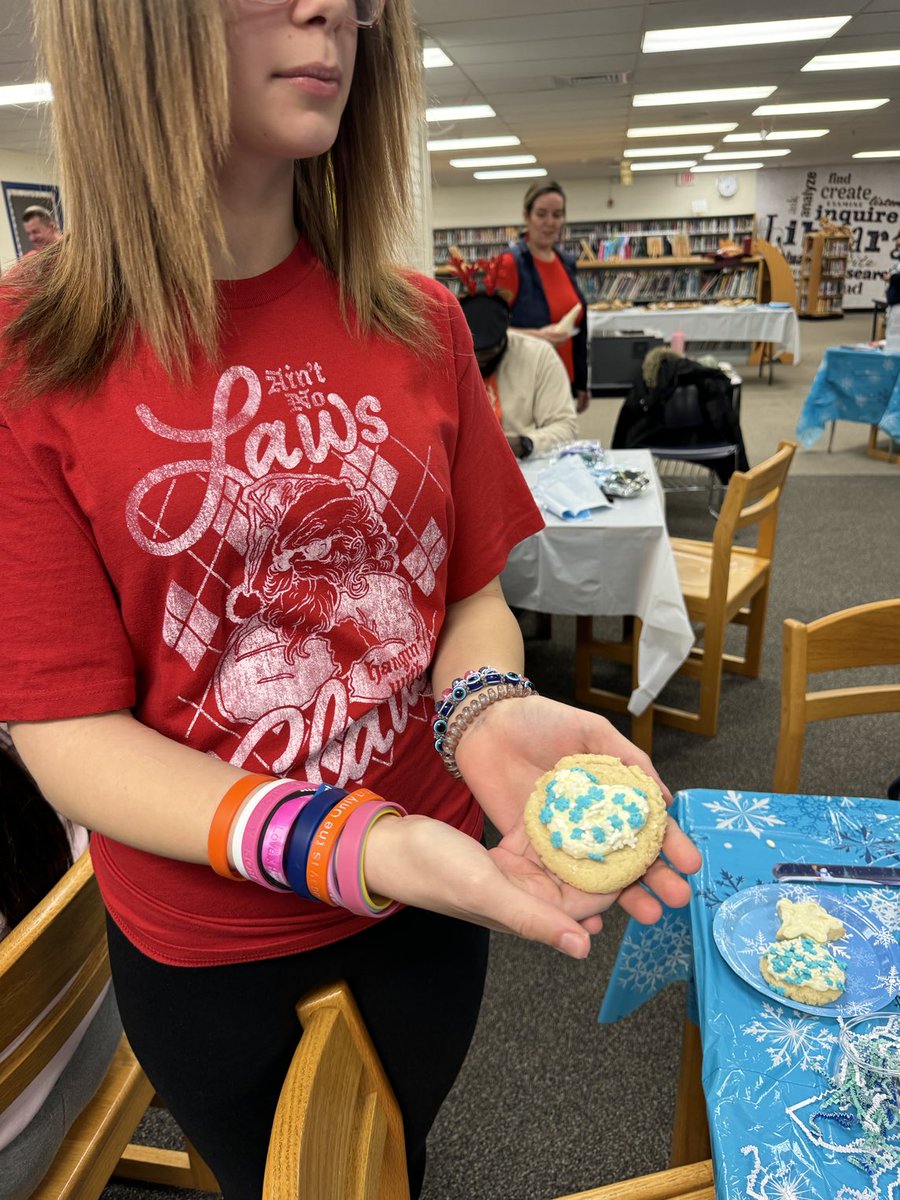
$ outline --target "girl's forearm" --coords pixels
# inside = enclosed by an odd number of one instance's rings
[[[228,787],[247,772],[174,741],[140,723],[127,711],[44,722],[21,722],[10,725],[14,745],[48,801],[66,817],[123,843],[168,858],[197,863],[208,862],[207,839],[212,816]]]
[[[448,607],[444,624],[432,663],[432,685],[436,697],[458,676],[484,665],[491,665],[503,670],[522,671],[524,664],[524,648],[520,629],[504,598],[499,582],[497,578],[477,593]]]

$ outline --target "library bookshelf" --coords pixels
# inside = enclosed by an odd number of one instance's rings
[[[753,237],[755,226],[754,214],[696,218],[651,218],[643,220],[593,220],[568,223],[561,247],[576,259],[583,255],[587,244],[592,258],[620,258],[627,254],[631,258],[651,257],[654,244],[659,245],[663,256],[698,256],[717,249],[722,239],[739,242]],[[448,263],[450,247],[456,246],[466,259],[491,258],[501,253],[517,240],[522,227],[513,225],[443,228],[435,229],[433,235],[434,263],[437,272]]]
[[[850,230],[844,227],[828,226],[819,231],[806,234],[804,238],[800,274],[800,316],[806,318],[839,318],[843,316],[843,295],[851,237]]]

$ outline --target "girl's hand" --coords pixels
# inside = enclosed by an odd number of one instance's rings
[[[559,346],[570,340],[572,336],[571,332],[567,332],[559,329],[557,325],[551,324],[535,330],[536,334],[553,345]]]
[[[575,397],[576,412],[580,414],[584,412],[587,408],[591,399],[589,391],[584,390],[577,390]]]
[[[565,755],[580,753],[612,755],[631,765],[637,765],[658,782],[668,804],[672,796],[659,777],[648,756],[619,733],[604,717],[535,695],[526,699],[504,700],[489,706],[462,738],[456,752],[457,764],[472,792],[503,837],[494,854],[507,852],[543,867],[525,832],[521,816],[536,779]],[[597,915],[618,899],[621,906],[638,921],[652,924],[662,916],[660,901],[673,908],[688,904],[691,888],[678,872],[691,874],[700,868],[700,854],[690,840],[670,819],[662,849],[672,868],[658,857],[640,881],[623,890],[618,896],[591,896],[556,881],[565,910],[587,923],[585,927],[595,932]]]
[[[479,842],[443,822],[420,816],[385,817],[374,824],[367,839],[364,869],[369,891],[401,902],[550,945],[577,960],[587,956],[590,946],[589,932],[599,931],[599,917],[583,928],[569,910],[571,892],[530,857],[521,855],[512,846],[488,852]],[[595,913],[597,905],[588,905]]]

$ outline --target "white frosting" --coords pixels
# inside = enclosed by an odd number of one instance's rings
[[[551,844],[573,858],[600,861],[615,851],[636,845],[640,832],[646,822],[650,808],[646,794],[633,786],[617,784],[603,785],[583,767],[562,768],[555,773],[546,787],[544,804],[539,817],[550,837]]]
[[[843,990],[845,982],[845,972],[824,946],[807,937],[797,937],[776,942],[769,946],[766,956],[771,973],[777,983],[808,987],[815,991]]]

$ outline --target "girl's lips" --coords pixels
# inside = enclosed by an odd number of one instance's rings
[[[280,76],[291,86],[312,96],[333,98],[339,94],[340,86],[339,82],[336,78],[325,79],[310,75],[302,75]]]

